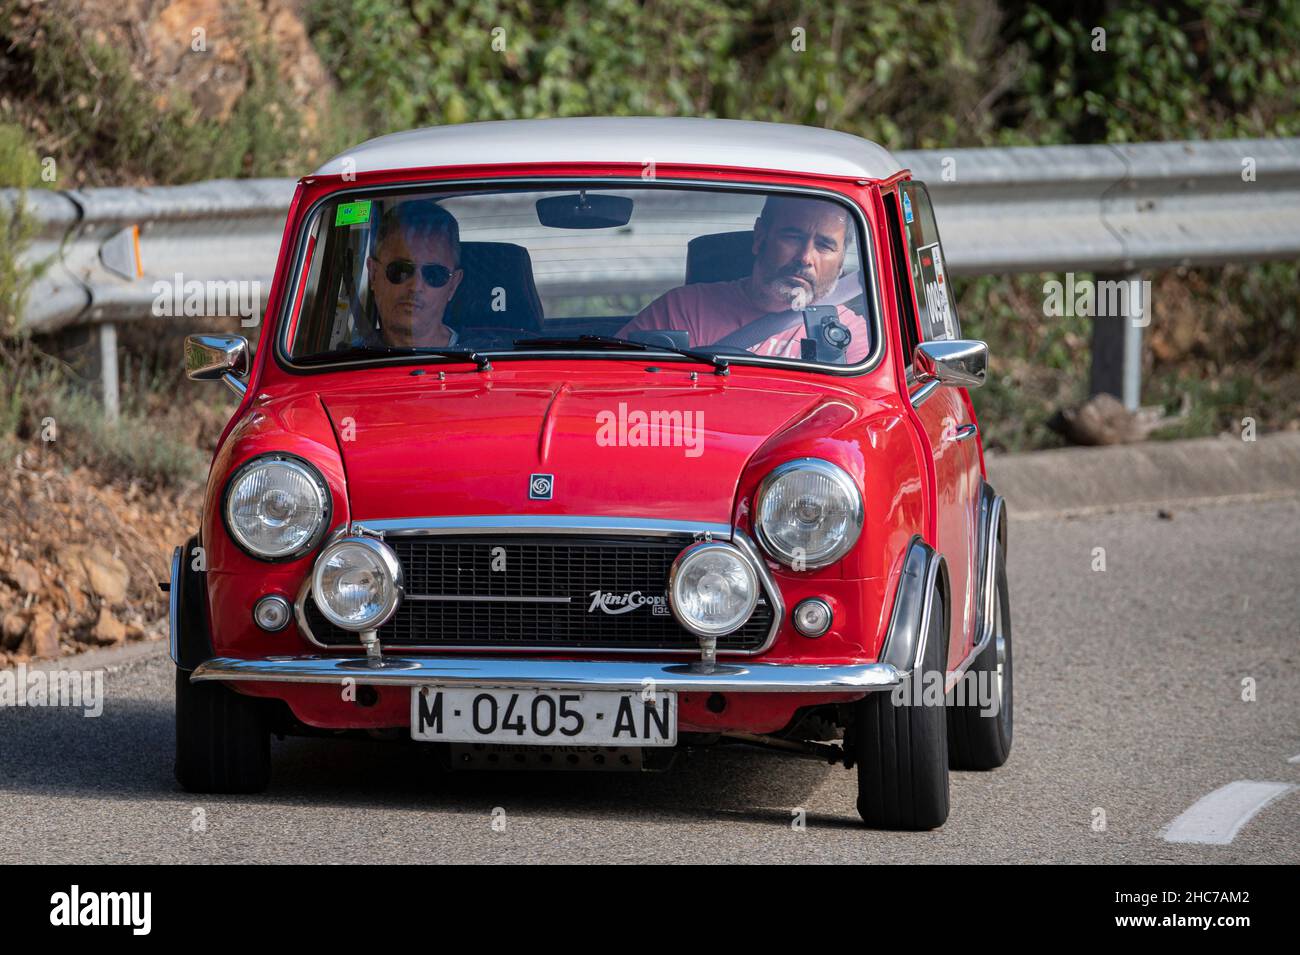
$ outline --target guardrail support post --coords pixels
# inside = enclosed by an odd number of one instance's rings
[[[1122,400],[1126,409],[1136,411],[1140,403],[1143,329],[1149,323],[1151,303],[1146,301],[1141,272],[1097,275],[1097,313],[1093,319],[1090,395],[1108,393]],[[1125,291],[1118,301],[1125,303],[1120,315],[1102,314],[1103,282],[1122,282]]]
[[[114,423],[118,420],[120,408],[117,354],[116,326],[110,322],[98,324],[97,333],[99,344],[100,374],[102,386],[102,399],[105,418],[109,423]]]
[[[1149,324],[1151,303],[1146,300],[1141,272],[1135,272],[1126,277],[1129,291],[1129,306],[1123,320],[1124,347],[1123,360],[1123,391],[1121,396],[1126,410],[1136,411],[1140,405],[1143,337],[1143,328]]]

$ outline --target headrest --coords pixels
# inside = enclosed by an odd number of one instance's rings
[[[753,267],[754,256],[752,252],[753,230],[741,231],[698,236],[688,242],[685,284],[707,283],[740,279],[750,274]]]
[[[465,273],[455,294],[449,303],[444,320],[448,326],[460,331],[485,327],[501,327],[526,331],[541,331],[544,311],[536,287],[529,253],[524,247],[511,243],[487,242],[463,242],[461,246],[461,267]]]

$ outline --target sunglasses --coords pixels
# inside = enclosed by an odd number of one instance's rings
[[[430,287],[441,288],[448,284],[453,271],[440,264],[432,263],[419,266],[418,270],[424,283]],[[385,267],[385,274],[389,282],[395,285],[400,285],[410,280],[417,270],[416,265],[408,260],[394,260]]]

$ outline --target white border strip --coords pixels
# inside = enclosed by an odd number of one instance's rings
[[[1201,798],[1172,822],[1165,831],[1164,838],[1166,842],[1224,845],[1230,844],[1243,827],[1258,813],[1270,804],[1295,789],[1295,785],[1285,783],[1238,780],[1219,788]]]

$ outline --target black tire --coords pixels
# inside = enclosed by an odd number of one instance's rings
[[[940,674],[935,706],[914,700],[911,682],[917,675],[909,676],[904,702],[898,703],[893,692],[874,692],[857,703],[853,739],[858,780],[858,810],[865,824],[881,829],[928,830],[944,825],[949,812],[949,789],[947,731],[942,679],[946,667],[947,643],[944,625],[944,603],[941,595],[935,593],[921,671]]]
[[[1009,596],[1004,549],[1000,543],[996,551],[995,576],[994,632],[988,644],[973,662],[967,673],[967,680],[962,686],[965,699],[947,701],[950,769],[985,771],[1004,765],[1009,755],[1013,737],[1013,704],[1012,649]],[[981,692],[987,702],[991,692],[980,687],[989,687],[996,703],[995,712],[988,713],[989,707],[980,704]],[[1002,668],[1000,685],[998,679],[999,664]]]
[[[176,779],[186,791],[200,793],[254,793],[266,790],[270,777],[270,737],[260,700],[240,694],[217,682],[190,683],[188,672],[178,668],[176,674]]]

